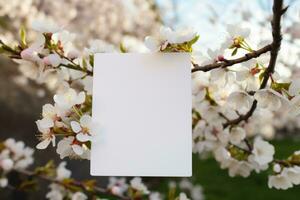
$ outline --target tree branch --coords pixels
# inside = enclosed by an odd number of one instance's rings
[[[271,54],[269,64],[267,68],[264,73],[263,79],[259,89],[264,89],[267,85],[270,75],[275,72],[274,71],[278,54],[278,53],[280,49],[282,37],[281,32],[281,18],[282,16],[286,11],[288,7],[287,7],[283,9],[283,0],[273,0],[273,18],[271,22],[272,28],[272,34],[273,40],[271,46]],[[238,124],[243,121],[246,121],[251,117],[255,110],[257,106],[257,100],[254,100],[250,109],[245,115],[241,115],[237,118],[229,121],[224,124],[224,128],[230,125]]]
[[[213,69],[220,68],[224,68],[240,63],[247,61],[251,59],[256,58],[265,53],[270,51],[271,49],[271,45],[273,44],[270,44],[258,50],[248,53],[241,57],[236,59],[221,61],[223,62],[218,62],[206,65],[200,66],[197,64],[193,64],[194,66],[193,70],[192,68],[192,73],[194,72],[201,71],[205,72],[209,71]]]
[[[80,188],[87,193],[92,193],[96,195],[98,194],[107,195],[118,199],[125,200],[130,200],[130,198],[124,196],[111,193],[109,190],[96,186],[93,187],[93,191],[89,190],[79,181],[75,181],[71,183],[73,184],[72,185]],[[14,171],[20,174],[31,177],[35,177],[46,181],[48,182],[55,183],[64,187],[65,187],[65,183],[62,181],[57,180],[45,175],[39,174],[36,173],[31,171],[25,170],[15,169]]]

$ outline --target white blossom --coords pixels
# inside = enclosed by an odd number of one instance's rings
[[[62,200],[64,199],[65,191],[63,187],[59,185],[55,184],[52,184],[49,186],[51,190],[46,194],[46,198],[50,200]]]
[[[278,110],[281,106],[282,105],[281,100],[281,95],[277,92],[271,89],[261,89],[255,93],[254,98],[258,101],[258,105],[263,108],[266,108],[272,110]]]
[[[227,99],[228,104],[234,109],[237,110],[247,110],[251,107],[253,100],[254,99],[245,92],[241,91],[242,92],[235,92],[231,93]]]
[[[70,137],[65,137],[61,140],[58,142],[56,151],[60,156],[61,160],[62,159],[66,157],[72,157],[84,159],[89,159],[90,157],[90,150],[84,146],[83,146],[80,144],[78,144],[73,136],[68,136]]]
[[[84,193],[80,192],[77,192],[73,194],[71,200],[87,200],[88,198]]]
[[[86,91],[88,95],[91,95],[92,94],[93,82],[93,78],[90,76],[86,76],[82,81],[83,87],[84,85],[84,90]]]
[[[65,92],[60,94],[57,94],[53,96],[54,100],[58,107],[62,108],[63,109],[70,109],[72,106],[82,104],[85,100],[85,93],[83,92],[77,93],[74,89],[70,88]]]
[[[79,141],[84,142],[89,141],[92,139],[91,134],[92,136],[93,126],[93,125],[91,116],[87,115],[83,115],[80,119],[80,123],[79,123],[76,121],[71,121],[71,124],[70,122],[73,131],[76,133],[77,133],[76,138]]]
[[[231,128],[229,135],[229,139],[231,143],[237,145],[244,139],[245,139],[246,135],[246,133],[244,129],[240,127],[235,127]]]
[[[0,186],[1,188],[5,188],[8,184],[8,179],[6,178],[0,178]]]
[[[57,32],[61,30],[61,27],[60,27],[55,23],[51,20],[49,19],[46,19],[42,20],[37,20],[33,21],[32,25],[32,29],[33,29],[39,32],[44,33],[53,33]]]
[[[292,184],[297,185],[299,185],[300,183],[300,168],[299,166],[296,166],[292,167],[284,168],[282,174],[283,174],[290,180]]]
[[[128,188],[128,184],[126,183],[126,179],[124,178],[109,177],[109,183],[107,187],[113,194],[122,195]]]
[[[180,193],[178,198],[176,199],[181,200],[190,200],[185,193]]]
[[[10,138],[4,141],[6,149],[1,152],[0,157],[0,167],[4,167],[6,171],[8,171],[12,169],[24,169],[26,168],[33,163],[33,158],[32,156],[34,152],[31,148],[25,146],[25,144],[21,141],[16,142],[14,139]],[[11,157],[8,155],[12,154],[12,156]]]
[[[273,144],[272,146],[269,142],[263,140],[259,137],[257,137],[254,141],[252,153],[253,155],[253,160],[259,164],[260,165],[264,165],[269,163],[273,160],[273,156],[275,152],[274,148]]]
[[[162,200],[161,194],[157,192],[152,192],[151,194],[150,192],[149,199],[150,200]]]
[[[300,94],[300,79],[294,79],[296,80],[292,80],[291,85],[290,83],[289,89],[288,91],[290,95],[295,96],[296,96]]]
[[[61,162],[57,168],[56,171],[56,179],[58,180],[62,180],[68,178],[70,178],[71,174],[71,171],[67,169],[66,168],[66,164],[68,163],[64,162]]]
[[[143,194],[149,194],[149,191],[144,183],[142,183],[142,179],[140,177],[137,177],[133,178],[130,182],[130,186],[134,189],[138,190],[139,191]]]
[[[5,171],[9,171],[13,168],[14,164],[13,160],[9,159],[11,158],[7,158],[2,160],[1,159],[0,164],[1,168]]]
[[[190,29],[181,29],[174,31],[171,28],[167,27],[161,27],[159,33],[159,37],[155,38],[156,37],[147,36],[145,39],[145,45],[150,49],[148,50],[155,51],[164,50],[167,46],[169,44],[178,44],[186,42],[191,40],[196,36],[196,32]]]
[[[279,175],[275,175],[269,176],[268,183],[269,188],[273,188],[273,187],[277,189],[281,189],[285,190],[292,187],[292,183],[291,182],[285,174],[277,174]]]

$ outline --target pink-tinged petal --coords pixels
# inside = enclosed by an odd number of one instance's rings
[[[83,154],[83,150],[81,146],[76,144],[72,145],[71,144],[72,150],[76,153],[74,154],[81,155]]]
[[[71,121],[71,123],[70,124],[72,129],[75,133],[79,133],[81,131],[81,127],[79,123],[75,121]]]
[[[36,145],[36,148],[39,149],[46,149],[50,143],[52,141],[48,139],[45,140],[41,141],[40,143]]]
[[[47,63],[53,66],[56,67],[61,63],[62,59],[56,54],[51,54],[46,57],[47,59],[45,60],[49,62]]]

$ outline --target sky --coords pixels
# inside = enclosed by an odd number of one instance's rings
[[[249,1],[243,0],[157,0],[157,2],[164,14],[164,20],[165,24],[173,28],[180,27],[193,27],[200,35],[200,40],[198,45],[205,47],[215,47],[219,45],[224,38],[226,33],[226,24],[235,24],[239,25],[242,20],[241,16],[238,16],[235,9],[241,9],[253,14],[252,15],[249,20],[249,24],[259,23],[263,19],[270,17],[272,6],[272,0],[253,0]],[[287,16],[284,22],[287,25],[293,21],[297,20],[300,21],[299,13],[300,9],[300,0],[285,0],[285,3],[291,5],[288,11]],[[216,21],[213,25],[211,21]],[[247,24],[243,24],[244,26],[248,26]]]

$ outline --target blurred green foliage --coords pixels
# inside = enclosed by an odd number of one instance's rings
[[[198,183],[202,185],[204,189],[205,199],[208,200],[300,200],[300,186],[285,191],[272,189],[269,189],[267,185],[267,173],[256,174],[254,171],[249,178],[236,177],[232,178],[228,176],[227,170],[223,170],[219,168],[218,164],[212,159],[204,160],[200,160],[195,156],[193,159],[193,177],[194,183]],[[275,145],[277,151],[276,154],[276,158],[286,158],[296,150],[300,150],[300,140],[285,139],[283,140],[277,140],[270,143]]]
[[[286,191],[273,189],[269,189],[267,184],[268,180],[268,171],[258,174],[252,172],[251,176],[247,178],[238,177],[230,178],[227,170],[222,170],[217,162],[213,158],[201,159],[197,156],[193,156],[193,175],[191,179],[194,185],[200,184],[203,188],[204,192],[205,200],[300,200],[300,185]],[[290,139],[285,139],[281,140],[270,141],[276,148],[276,153],[275,157],[279,159],[285,159],[295,151],[300,149],[300,140]],[[180,178],[160,178],[162,179],[157,179],[160,185],[160,191],[165,194],[167,194],[168,188],[168,182],[172,180],[180,181]],[[178,193],[181,190],[177,190]]]

